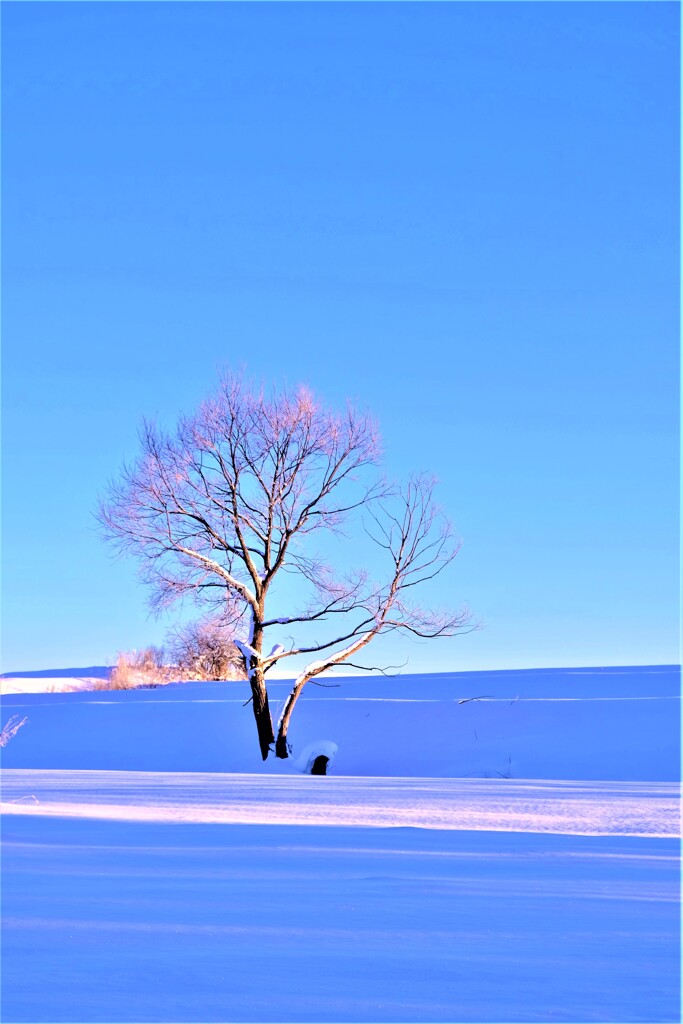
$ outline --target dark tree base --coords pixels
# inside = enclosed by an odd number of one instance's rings
[[[289,758],[289,748],[286,739],[281,736],[278,736],[275,746],[275,751],[276,757],[284,759]]]

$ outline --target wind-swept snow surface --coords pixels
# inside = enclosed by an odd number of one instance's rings
[[[311,689],[297,707],[291,760],[261,763],[245,684],[186,684],[145,691],[14,695],[3,698],[3,721],[16,714],[30,719],[3,751],[2,1022],[183,1022],[376,1022],[679,1021],[679,670],[658,667],[341,680],[339,688]],[[330,776],[310,776],[297,770],[322,740],[337,751]],[[274,715],[288,684],[273,685]]]
[[[676,840],[365,827],[156,824],[12,816],[5,824],[4,886],[3,1021],[126,1022],[325,1022],[678,1021],[678,855]]]
[[[4,814],[175,823],[273,824],[290,825],[345,825],[375,827],[409,826],[433,829],[557,833],[574,835],[672,837],[679,835],[679,807],[677,783],[659,783],[569,782],[393,778],[326,778],[322,784],[317,776],[273,776],[81,771],[5,770],[0,808]]]

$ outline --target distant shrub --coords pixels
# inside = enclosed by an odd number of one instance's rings
[[[244,679],[246,674],[243,657],[232,640],[229,626],[219,617],[214,617],[187,624],[177,629],[168,639],[169,651],[178,671],[184,679],[202,680],[206,681]]]
[[[149,647],[139,651],[119,653],[117,657],[117,664],[112,668],[109,678],[95,685],[95,690],[122,690],[148,686],[154,686],[169,682],[173,676],[173,670],[164,664],[163,652],[161,648]]]
[[[228,627],[222,619],[216,617],[187,624],[174,631],[168,638],[168,653],[171,664],[165,663],[164,649],[151,646],[139,651],[118,653],[116,665],[111,669],[108,679],[95,684],[94,690],[123,690],[162,685],[174,679],[205,681],[243,679],[246,675],[243,657],[231,639]]]

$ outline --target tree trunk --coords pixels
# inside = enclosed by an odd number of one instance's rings
[[[299,695],[308,677],[298,680],[287,698],[282,715],[279,722],[275,751],[277,758],[286,759],[289,755],[287,743],[287,734],[292,712]]]
[[[263,761],[267,760],[271,745],[275,739],[269,706],[268,697],[263,674],[259,669],[252,669],[250,679],[254,715],[256,722],[260,749]]]

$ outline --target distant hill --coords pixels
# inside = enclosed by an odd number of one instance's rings
[[[103,666],[90,666],[86,667],[58,668],[40,670],[20,671],[15,671],[0,673],[0,679],[29,678],[35,679],[46,678],[107,678],[111,671],[111,667]]]

